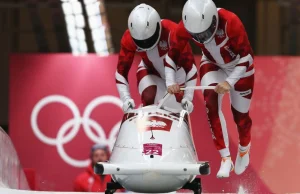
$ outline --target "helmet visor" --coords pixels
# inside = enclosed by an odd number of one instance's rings
[[[202,44],[209,40],[213,35],[216,29],[217,25],[217,20],[216,16],[213,16],[212,21],[212,22],[209,28],[203,32],[199,33],[195,33],[189,32],[194,40]]]
[[[146,50],[152,48],[157,42],[159,38],[160,34],[160,27],[159,23],[157,23],[156,30],[154,34],[150,37],[144,40],[139,40],[132,38],[136,45],[138,47],[143,50]]]

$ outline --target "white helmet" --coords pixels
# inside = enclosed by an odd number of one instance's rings
[[[160,38],[161,32],[161,19],[157,11],[152,7],[146,4],[140,4],[133,9],[129,16],[128,21],[128,28],[133,39],[137,47],[142,50],[150,50],[154,48],[157,44]]]
[[[213,1],[211,0],[188,0],[185,4],[182,13],[182,18],[184,25],[186,29],[192,36],[194,40],[203,44],[210,42],[214,36],[217,30],[218,22],[218,13],[217,8]]]

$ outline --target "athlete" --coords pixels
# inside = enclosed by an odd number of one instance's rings
[[[119,59],[115,76],[120,97],[123,102],[123,111],[125,112],[136,106],[130,94],[128,80],[128,74],[136,52],[142,59],[138,67],[137,74],[138,89],[144,106],[155,104],[164,96],[167,91],[165,76],[170,72],[165,72],[164,63],[164,59],[170,47],[170,41],[176,37],[174,33],[177,27],[177,24],[169,20],[162,20],[156,10],[150,6],[145,4],[141,4],[134,8],[129,17],[128,22],[128,30],[125,31],[121,41],[121,49],[119,55]],[[172,66],[176,72],[173,77],[180,86],[196,86],[197,72],[192,51],[189,44],[186,44],[178,58],[177,66]],[[188,90],[183,93],[179,93],[173,96],[172,95],[171,104],[177,104],[177,108],[182,106],[187,107],[188,111],[192,113],[193,107],[192,101],[194,92],[192,90]],[[173,70],[171,72],[173,75]]]
[[[190,39],[203,50],[203,54],[200,66],[200,83],[204,86],[216,86],[215,91],[211,90],[204,90],[204,99],[206,104],[208,120],[210,124],[214,143],[222,158],[220,168],[217,174],[217,178],[222,178],[229,177],[231,171],[235,168],[235,173],[239,175],[244,172],[249,164],[249,155],[251,136],[251,131],[252,121],[249,115],[249,109],[253,92],[254,78],[253,52],[244,27],[239,18],[233,13],[227,10],[220,8],[218,10],[212,0],[188,0],[183,9],[182,16],[182,20],[178,25],[176,32],[177,38],[173,43],[166,57],[166,72],[171,72],[169,66],[174,68],[178,62],[179,55]],[[239,133],[239,141],[238,152],[234,168],[229,149],[229,143],[225,119],[222,112],[222,98],[228,91],[230,95],[232,113]],[[175,70],[173,74],[168,73],[166,79],[169,93],[174,93],[179,92],[178,85],[174,80]]]

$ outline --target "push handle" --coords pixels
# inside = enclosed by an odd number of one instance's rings
[[[162,106],[171,95],[170,93],[167,93],[159,103],[157,107],[159,110]]]
[[[215,88],[215,86],[191,86],[182,88],[179,89],[183,91],[186,90],[191,89],[198,90],[202,90],[209,89],[214,90]]]
[[[184,87],[179,89],[182,91],[189,89],[200,90],[210,89],[213,90],[215,89],[215,86],[188,86],[190,87]],[[160,109],[162,106],[167,100],[171,95],[170,93],[167,93],[163,98],[158,105],[157,109],[158,108]]]

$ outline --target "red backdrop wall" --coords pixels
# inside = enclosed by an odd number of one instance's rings
[[[117,61],[117,56],[101,57],[94,55],[80,56],[76,57],[68,54],[48,54],[46,55],[12,55],[10,61],[10,93],[9,114],[10,134],[20,158],[21,162],[25,168],[32,168],[36,170],[39,188],[43,190],[58,190],[63,191],[72,190],[73,181],[76,175],[84,170],[84,166],[88,163],[89,148],[95,141],[99,141],[111,144],[115,136],[117,123],[121,120],[122,114],[114,77]],[[272,193],[295,192],[300,191],[299,179],[300,169],[300,135],[299,125],[300,104],[297,96],[300,92],[298,85],[300,81],[300,58],[282,57],[256,57],[255,62],[256,70],[255,87],[251,113],[253,120],[253,135],[251,157],[251,165],[243,175],[239,176],[232,174],[231,178],[219,180],[215,176],[220,164],[219,154],[214,148],[204,109],[203,98],[201,92],[196,92],[194,103],[196,108],[192,114],[192,123],[197,150],[200,160],[210,160],[212,169],[211,175],[203,178],[203,187],[205,192],[236,192],[240,189],[252,193]],[[224,100],[223,107],[224,113],[227,120],[230,138],[230,147],[233,158],[235,159],[237,148],[237,132],[230,111],[228,95]],[[136,59],[130,73],[131,93],[136,102],[140,101],[137,91],[135,73],[138,60]],[[196,57],[198,63],[201,57]]]

